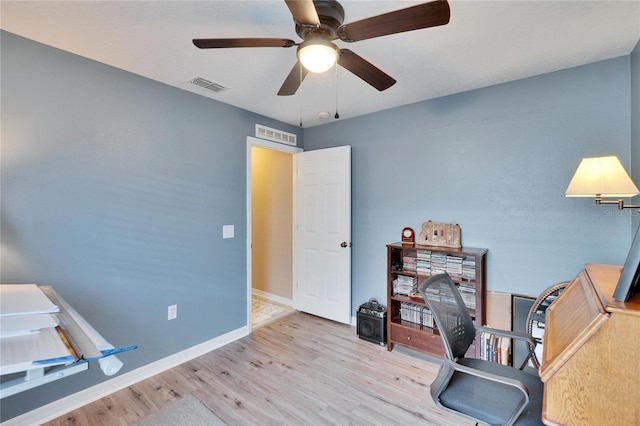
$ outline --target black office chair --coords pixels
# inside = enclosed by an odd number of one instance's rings
[[[537,343],[532,336],[522,333],[475,326],[456,285],[447,273],[428,278],[420,285],[419,292],[431,310],[445,348],[445,358],[436,378],[431,386],[431,394],[437,406],[447,411],[453,412],[482,424],[497,425],[542,425],[541,418],[543,386],[540,378],[523,370]],[[532,349],[520,368],[473,358],[464,357],[477,334],[484,331],[494,335],[527,341]]]

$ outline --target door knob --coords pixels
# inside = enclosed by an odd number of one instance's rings
[[[347,242],[343,241],[340,245],[342,248],[346,248],[348,246]]]

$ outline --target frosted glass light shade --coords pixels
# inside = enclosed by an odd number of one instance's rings
[[[336,62],[338,58],[338,53],[337,48],[333,43],[322,40],[310,40],[308,44],[304,41],[299,47],[297,52],[298,58],[302,64],[308,71],[316,73],[321,73],[330,69]]]
[[[606,157],[584,158],[581,162],[572,179],[565,193],[565,197],[594,197],[597,195],[604,197],[632,197],[636,195],[640,192],[626,172],[616,156],[610,156]]]

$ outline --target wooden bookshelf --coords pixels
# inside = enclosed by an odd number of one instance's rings
[[[462,247],[461,249],[399,243],[387,244],[387,347],[389,351],[397,344],[440,358],[444,356],[444,348],[441,337],[436,328],[432,327],[429,320],[427,305],[416,293],[419,286],[426,278],[445,270],[459,286],[472,317],[477,324],[483,325],[485,320],[485,299],[486,261],[487,249]],[[479,346],[471,345],[469,355],[479,356]],[[415,291],[411,288],[415,285]]]

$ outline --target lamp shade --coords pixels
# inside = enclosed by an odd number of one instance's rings
[[[320,39],[313,39],[315,40],[304,41],[299,47],[297,52],[298,58],[302,64],[308,71],[316,73],[321,73],[330,69],[336,62],[338,58],[338,52],[337,48],[333,43]]]
[[[597,195],[604,197],[632,197],[636,195],[640,192],[627,173],[616,156],[610,156],[606,157],[584,158],[581,162],[572,179],[565,193],[566,197],[594,197]]]

